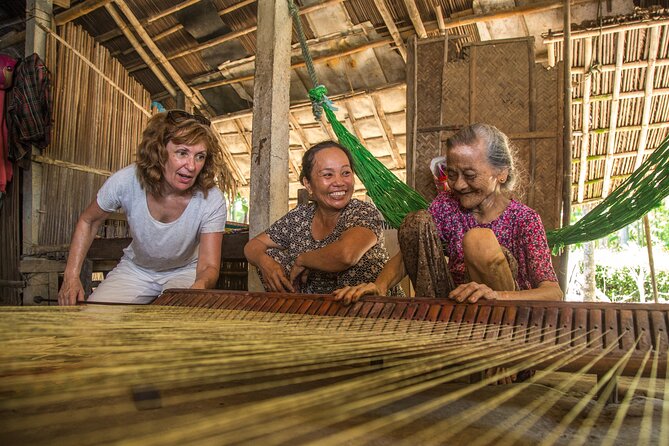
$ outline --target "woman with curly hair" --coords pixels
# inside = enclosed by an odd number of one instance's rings
[[[214,182],[221,171],[222,158],[218,142],[206,118],[180,110],[173,110],[154,115],[148,122],[137,151],[137,161],[115,173],[102,185],[96,197],[80,216],[73,235],[62,285],[58,297],[60,305],[71,305],[84,300],[84,292],[80,277],[82,264],[101,223],[112,213],[120,209],[126,214],[132,240],[119,263],[89,297],[88,301],[140,304],[150,302],[166,288],[188,288],[202,289],[214,287],[219,277],[221,243],[226,220],[226,205],[223,195]]]

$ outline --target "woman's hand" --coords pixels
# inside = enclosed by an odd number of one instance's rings
[[[269,289],[266,291],[281,292],[295,292],[295,289],[288,277],[286,277],[283,267],[276,261],[267,255],[259,267],[266,284]]]
[[[348,286],[334,291],[335,301],[340,301],[344,305],[348,305],[357,301],[364,295],[381,295],[381,292],[375,283],[366,283],[353,286]]]
[[[448,296],[449,298],[458,302],[463,302],[476,303],[479,299],[494,300],[501,298],[499,292],[493,290],[486,285],[475,282],[471,282],[460,285],[450,292]]]
[[[300,286],[306,284],[310,270],[299,262],[299,256],[298,256],[291,269],[289,276],[289,280],[291,284],[293,284],[294,288],[299,289]]]
[[[64,278],[63,283],[59,291],[58,296],[58,301],[59,305],[75,305],[78,301],[83,302],[85,296],[83,286],[80,279],[78,278],[70,279]]]

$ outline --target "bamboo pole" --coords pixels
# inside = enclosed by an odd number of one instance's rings
[[[124,35],[141,58],[158,79],[166,90],[169,92],[172,97],[176,97],[176,91],[174,88],[161,71],[142,47],[120,16],[116,11],[112,5],[109,4],[104,6]]]
[[[339,53],[327,55],[313,59],[314,64],[324,63],[325,62],[358,53],[359,52],[387,45],[392,42],[392,39],[385,38],[349,49]],[[194,89],[200,90],[237,83],[249,81],[254,79],[254,75],[247,75],[234,78],[209,82],[193,86]],[[291,69],[300,68],[306,66],[306,62],[302,61],[291,65]]]
[[[594,37],[624,31],[632,31],[650,27],[651,26],[664,26],[669,24],[669,18],[652,18],[650,19],[642,20],[638,22],[622,24],[617,24],[594,29],[576,31],[570,34],[574,40],[590,37]],[[556,33],[555,34],[545,38],[543,41],[544,44],[559,42],[563,40],[563,35]]]
[[[149,24],[162,18],[166,17],[184,9],[198,3],[202,0],[186,0],[165,10],[157,14],[153,15],[146,19],[146,24]]]
[[[585,183],[587,175],[587,158],[590,140],[589,138],[590,120],[590,103],[589,99],[592,83],[592,74],[585,74],[582,82],[583,96],[582,109],[581,116],[582,132],[580,153],[581,159],[579,170],[579,177],[577,193],[577,202],[582,202],[585,191]],[[592,42],[592,37],[585,38],[584,51],[584,65],[590,69],[592,62],[593,49]]]
[[[500,11],[495,11],[484,14],[475,14],[446,21],[444,27],[447,29],[495,20],[525,15],[534,13],[543,12],[564,7],[563,3],[567,0],[557,1],[554,0]],[[597,1],[595,0],[574,0],[570,1],[575,5]]]
[[[643,221],[645,234],[647,245],[648,257],[651,280],[653,292],[654,302],[658,304],[658,293],[656,276],[655,269],[653,252],[652,245],[652,240],[649,221],[648,214],[643,216]]]
[[[55,16],[55,22],[57,26],[61,26],[69,22],[74,20],[110,3],[113,0],[87,0]]]
[[[40,27],[50,34],[53,38],[57,40],[72,51],[76,55],[87,65],[106,80],[123,95],[129,100],[146,115],[150,117],[150,112],[147,110],[133,98],[129,95],[96,66],[92,63],[82,54],[58,35],[54,32],[40,24],[39,25]]]
[[[404,0],[405,5],[411,21],[413,25],[417,35],[422,39],[427,37],[427,34],[417,6],[415,0]]]
[[[392,37],[399,52],[405,63],[406,63],[407,59],[406,49],[404,42],[394,21],[393,17],[388,8],[384,0],[374,0],[374,3],[382,18],[389,32]]]
[[[640,134],[634,169],[636,170],[642,163],[647,143],[649,127],[652,113],[652,95],[654,87],[655,67],[655,61],[657,57],[659,42],[659,26],[654,26],[650,28],[650,35],[648,51],[647,67],[645,71],[645,86],[644,101],[641,124],[642,126]]]
[[[615,152],[616,134],[620,97],[622,74],[622,68],[624,60],[624,46],[625,34],[622,32],[618,32],[616,42],[616,68],[614,76],[609,123],[610,128],[609,131],[607,149],[607,158],[605,162],[604,173],[605,180],[603,186],[602,193],[602,197],[608,196],[611,184],[610,179],[613,167],[613,160],[611,156]]]
[[[210,115],[206,101],[199,93],[192,90],[188,86],[166,58],[160,49],[156,45],[148,34],[143,28],[132,11],[127,5],[124,0],[115,0],[116,4],[126,17],[145,44],[151,51],[184,94],[190,100],[199,108],[202,113]]]
[[[563,97],[564,104],[563,109],[563,176],[562,199],[562,227],[570,226],[571,210],[571,198],[572,194],[571,189],[572,180],[571,167],[571,141],[572,137],[571,132],[571,97],[572,93],[571,80],[571,65],[572,61],[571,52],[571,9],[570,0],[564,0],[563,15],[564,40],[563,43],[563,72],[564,79],[563,84],[564,88]],[[560,264],[559,281],[562,291],[566,294],[568,290],[568,265],[569,251],[568,248],[562,252]]]

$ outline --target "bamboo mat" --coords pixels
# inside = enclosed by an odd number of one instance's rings
[[[264,444],[667,444],[669,421],[667,377],[629,378],[620,386],[621,404],[606,404],[592,375],[562,374],[543,369],[522,383],[490,385],[513,373],[517,373],[553,355],[556,348],[534,349],[502,338],[475,343],[465,342],[460,324],[391,320],[374,320],[175,307],[90,305],[75,307],[0,307],[0,437],[4,444]],[[474,375],[481,380],[469,382]]]

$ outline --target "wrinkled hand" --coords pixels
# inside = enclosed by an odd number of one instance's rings
[[[75,305],[78,301],[83,303],[85,296],[83,286],[80,279],[78,277],[74,279],[69,279],[65,278],[61,287],[58,294],[58,301],[59,305]]]
[[[295,292],[295,290],[285,273],[283,267],[273,259],[269,258],[260,268],[265,284],[269,289],[266,291],[281,292]]]
[[[480,299],[495,300],[501,298],[498,292],[493,290],[486,285],[475,282],[470,282],[465,284],[460,285],[449,293],[449,298],[458,302],[464,302],[475,303]]]
[[[366,283],[353,286],[347,286],[334,291],[335,301],[340,301],[344,305],[348,305],[351,303],[357,302],[359,298],[365,295],[381,295],[380,291],[375,283]]]
[[[306,284],[310,270],[302,265],[297,265],[297,261],[291,269],[289,277],[290,282],[294,287],[295,289],[299,289],[300,285]]]

